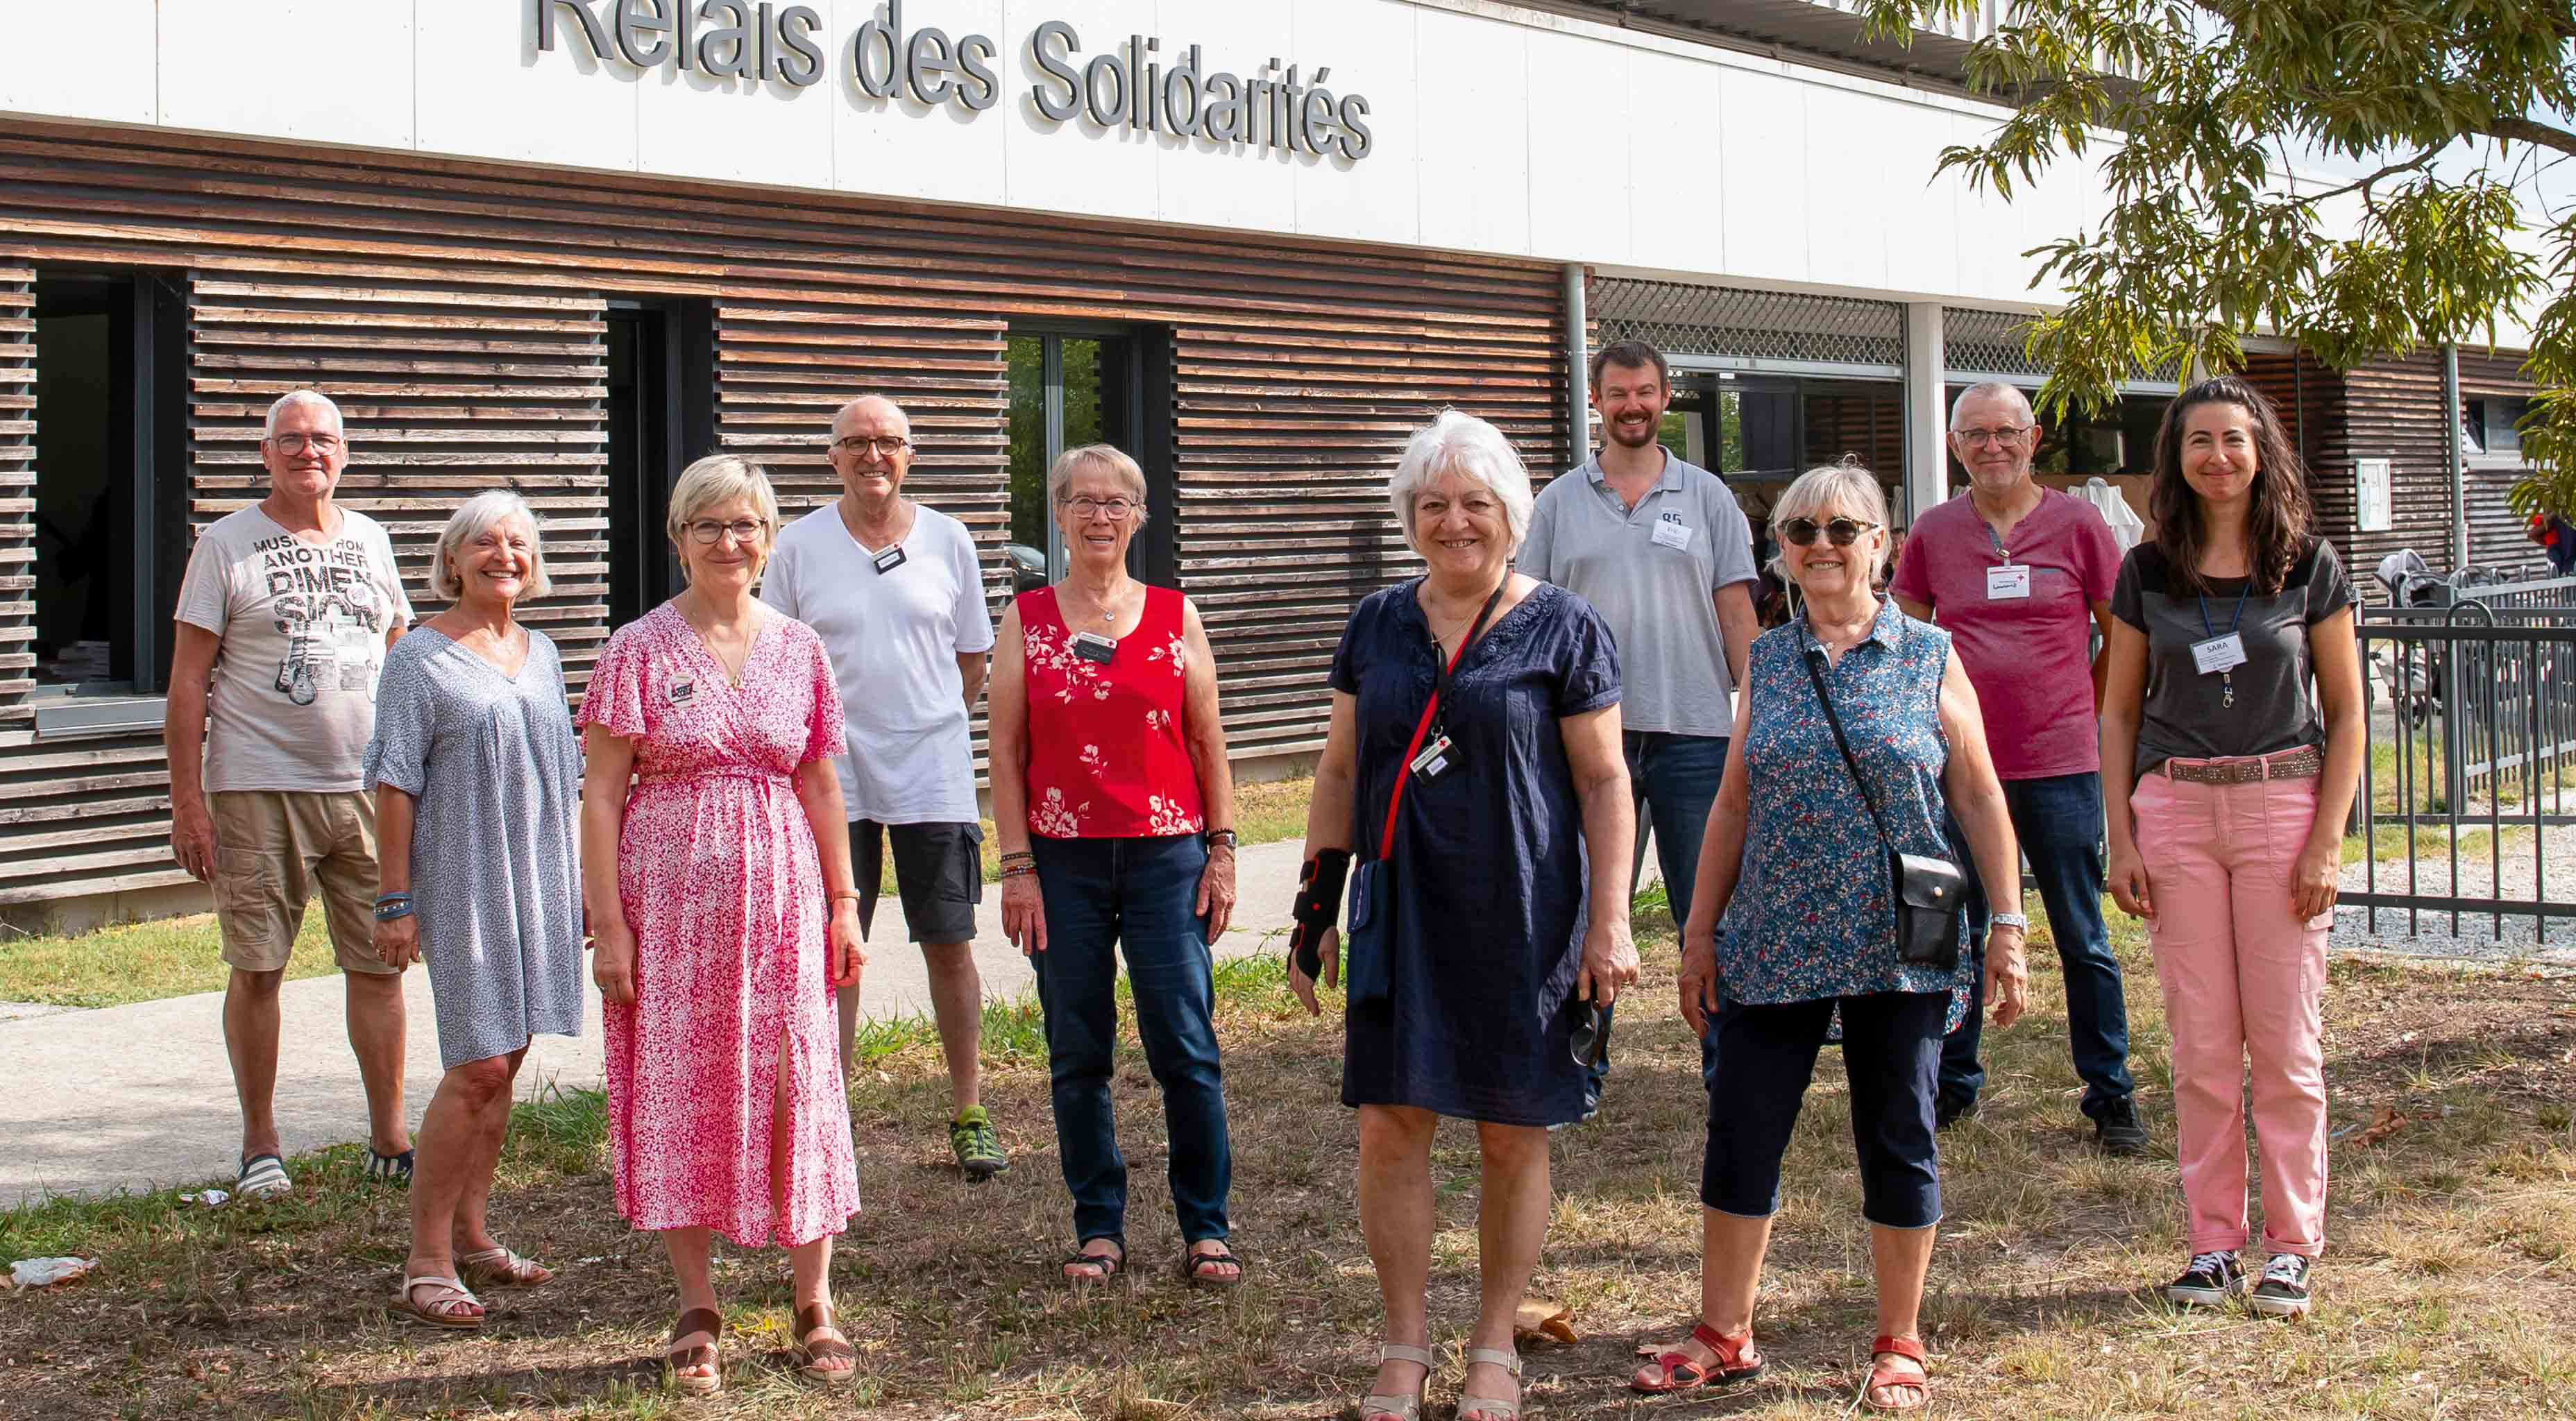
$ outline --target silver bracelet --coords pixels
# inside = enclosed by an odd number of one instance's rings
[[[2023,930],[2026,934],[2029,927],[2029,920],[2025,914],[2017,913],[1992,913],[1989,918],[1990,927],[2011,927]]]

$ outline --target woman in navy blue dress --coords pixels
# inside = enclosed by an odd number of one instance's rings
[[[1311,878],[1329,885],[1356,858],[1343,1102],[1360,1110],[1359,1210],[1387,1312],[1387,1342],[1360,1421],[1409,1421],[1418,1413],[1431,1359],[1425,1302],[1434,1211],[1429,1151],[1440,1116],[1478,1121],[1484,1187],[1480,1199],[1482,1301],[1457,1414],[1464,1421],[1508,1421],[1519,1412],[1512,1320],[1541,1245],[1550,1204],[1546,1127],[1580,1118],[1587,1071],[1574,1050],[1579,1028],[1639,974],[1628,922],[1633,813],[1620,741],[1618,660],[1609,628],[1579,596],[1509,571],[1533,504],[1527,473],[1494,426],[1450,410],[1410,441],[1392,484],[1395,511],[1429,574],[1366,598],[1348,624],[1332,669],[1332,724],[1315,785],[1306,838]],[[1335,914],[1309,883],[1299,940],[1318,959],[1291,967],[1291,985],[1313,1012],[1315,979],[1337,980]]]

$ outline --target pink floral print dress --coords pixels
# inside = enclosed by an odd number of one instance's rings
[[[825,893],[815,841],[790,777],[805,763],[842,753],[845,722],[831,667],[819,639],[805,624],[774,614],[755,636],[737,688],[675,606],[667,603],[613,634],[594,669],[577,720],[634,742],[634,774],[619,840],[618,873],[622,909],[637,941],[636,1002],[605,1007],[605,1067],[615,1199],[620,1213],[642,1231],[707,1226],[743,1247],[796,1246],[842,1230],[860,1204],[828,977]],[[773,1100],[783,1094],[790,1114],[783,1217],[774,1217],[770,1171]]]

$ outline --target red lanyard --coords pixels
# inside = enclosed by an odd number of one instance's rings
[[[1500,586],[1487,600],[1478,617],[1449,659],[1403,755],[1384,821],[1379,859],[1391,858],[1397,815],[1414,760],[1439,707],[1441,691],[1454,677],[1456,667],[1467,649],[1483,629],[1504,589]]]

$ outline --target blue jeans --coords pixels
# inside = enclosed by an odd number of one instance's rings
[[[1688,921],[1701,843],[1728,754],[1728,738],[1641,731],[1623,732],[1623,745],[1639,826],[1631,882],[1643,868],[1647,824],[1651,826],[1672,919],[1678,932]],[[1586,1094],[1596,1102],[1610,1065],[1606,1050],[1594,1065]],[[1704,1081],[1714,1075],[1714,1024],[1702,1041]],[[1607,1033],[1612,1012],[1605,1010],[1603,1031]]]
[[[2101,905],[2105,877],[2103,799],[2099,773],[2002,781],[2008,812],[2037,886],[2059,955],[2066,990],[2071,1054],[2086,1087],[2080,1108],[2090,1118],[2129,1100],[2134,1086],[2127,1068],[2128,1038],[2121,969],[2109,945]],[[1943,1106],[1958,1109],[1973,1104],[1985,1078],[1978,1054],[1988,909],[1979,875],[1968,873],[1970,952],[1975,973],[1968,1017],[1946,1041],[1941,1065],[1940,1096]],[[1953,829],[1953,842],[1965,846],[1965,838]]]
[[[1032,839],[1044,903],[1047,949],[1032,956],[1050,1061],[1053,1112],[1063,1173],[1073,1199],[1076,1239],[1123,1238],[1127,1169],[1116,1139],[1110,1090],[1117,1040],[1117,947],[1123,947],[1147,1063],[1162,1092],[1168,1133],[1170,1191],[1185,1242],[1227,1237],[1231,1155],[1218,1046],[1213,1028],[1212,960],[1203,919],[1191,910],[1207,852],[1197,835],[1158,838]]]
[[[1882,993],[1776,1004],[1727,1003],[1715,1017],[1727,1074],[1712,1084],[1700,1200],[1712,1210],[1743,1217],[1768,1217],[1778,1211],[1781,1165],[1837,1004],[1844,1024],[1842,1053],[1849,1084],[1852,1125],[1864,1196],[1863,1216],[1876,1225],[1908,1229],[1928,1227],[1940,1220],[1941,1206],[1933,1101],[1941,1035],[1949,993]]]

